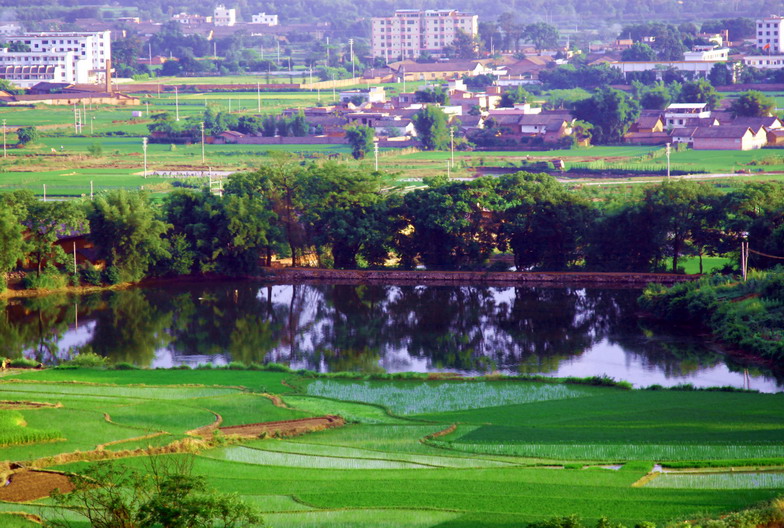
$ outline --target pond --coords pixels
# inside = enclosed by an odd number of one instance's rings
[[[535,374],[560,377],[604,375],[632,382],[635,386],[691,384],[698,386],[737,386],[772,392],[783,390],[784,377],[734,362],[705,337],[683,333],[640,317],[636,304],[639,288],[549,287],[344,285],[336,284],[270,284],[247,282],[179,283],[78,296],[55,295],[0,303],[0,347],[3,355],[15,357],[21,354],[53,365],[84,350],[143,367],[168,367],[180,365],[275,362],[318,371],[406,372],[433,372]]]

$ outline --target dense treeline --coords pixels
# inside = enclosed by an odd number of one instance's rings
[[[784,358],[784,268],[778,267],[770,272],[752,272],[747,281],[739,282],[730,277],[720,276],[704,277],[698,281],[678,284],[669,289],[658,285],[650,285],[640,299],[641,306],[658,317],[677,324],[696,325],[707,328],[725,343],[736,345],[746,352],[762,357],[777,360]]]
[[[561,0],[557,2],[512,0],[507,1],[453,0],[448,7],[476,13],[483,17],[494,19],[507,12],[516,13],[525,18],[571,21],[584,20],[608,21],[613,20],[680,19],[716,17],[761,16],[780,11],[780,4],[770,0],[751,0],[742,4],[734,0],[680,2],[676,0],[605,0],[599,4],[574,0]],[[391,0],[239,0],[226,6],[238,8],[240,17],[248,21],[251,15],[262,11],[278,14],[283,21],[294,22],[331,21],[341,28],[359,18],[370,16],[385,16],[401,7],[432,9],[444,9],[443,3],[433,0],[420,0],[411,5],[402,6]],[[212,14],[213,4],[191,4],[182,0],[120,0],[114,4],[119,8],[137,8],[144,16],[160,20],[165,16],[184,11],[207,15]],[[80,8],[78,0],[34,0],[25,4],[23,9],[16,0],[0,0],[0,5],[16,8],[20,19],[40,20],[43,13],[54,13],[79,8],[84,11],[91,8]],[[91,6],[93,15],[98,10]]]
[[[568,190],[548,174],[517,173],[496,178],[486,177],[466,182],[433,177],[425,187],[405,194],[382,191],[382,175],[331,163],[303,165],[286,157],[277,157],[258,171],[231,175],[222,198],[205,191],[177,190],[155,206],[144,193],[123,191],[104,194],[88,202],[40,202],[24,191],[3,195],[0,219],[0,272],[12,271],[22,263],[34,271],[26,276],[30,287],[52,287],[60,283],[139,281],[143,277],[213,272],[236,275],[256,274],[259,264],[270,264],[274,256],[291,258],[294,266],[309,261],[325,267],[350,268],[396,264],[407,269],[419,265],[440,269],[484,269],[493,253],[510,252],[517,270],[659,271],[668,268],[678,272],[683,256],[735,255],[745,235],[754,250],[776,256],[784,243],[784,187],[774,183],[748,183],[725,193],[708,184],[678,180],[648,187],[617,200],[595,200],[583,192]],[[77,233],[88,233],[106,267],[102,274],[89,267],[78,271],[57,240]],[[777,264],[777,260],[753,253],[750,266],[760,269]]]

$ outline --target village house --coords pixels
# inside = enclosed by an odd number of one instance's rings
[[[767,142],[767,133],[762,129],[755,133],[751,128],[740,126],[720,126],[718,127],[700,127],[695,130],[692,135],[692,148],[696,150],[749,150],[762,148]]]
[[[429,63],[418,63],[411,61],[400,62],[388,65],[396,72],[396,77],[410,81],[445,80],[459,78],[466,76],[474,76],[487,74],[493,71],[478,61],[464,60],[457,60],[455,61],[449,61]]]

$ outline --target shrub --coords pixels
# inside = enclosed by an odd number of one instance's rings
[[[106,283],[110,285],[115,285],[121,283],[121,275],[119,269],[115,266],[108,266],[104,271],[103,278]]]
[[[82,279],[89,284],[95,286],[100,286],[102,283],[101,272],[91,264],[89,262],[80,272]]]
[[[265,365],[264,370],[272,372],[285,372],[287,373],[292,372],[288,366],[281,364],[272,362]]]
[[[5,275],[5,274],[0,273],[0,293],[4,292],[7,288],[7,281]]]
[[[140,368],[128,362],[119,362],[111,367],[115,370],[137,370]]]
[[[21,357],[10,360],[9,365],[12,368],[38,368],[42,365],[38,361]]]
[[[232,361],[227,365],[227,369],[230,370],[246,370],[247,368],[244,363],[237,361]]]
[[[90,351],[86,352],[81,352],[73,358],[64,362],[62,365],[80,368],[102,368],[106,366],[106,358]]]
[[[48,269],[40,274],[35,273],[26,275],[23,280],[23,285],[25,289],[59,289],[64,287],[66,283],[66,277],[55,270]]]

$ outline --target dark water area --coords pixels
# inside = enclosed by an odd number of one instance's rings
[[[89,350],[118,362],[129,362],[142,367],[168,367],[180,365],[275,362],[318,371],[400,372],[405,371],[430,372],[540,374],[556,377],[606,375],[641,386],[691,384],[701,387],[730,385],[770,392],[784,391],[784,376],[735,362],[704,337],[683,333],[640,317],[636,303],[640,289],[544,287],[344,285],[309,284],[273,285],[254,282],[224,282],[165,285],[77,296],[57,295],[0,303],[0,349],[4,356],[15,357],[23,355],[52,365]]]

